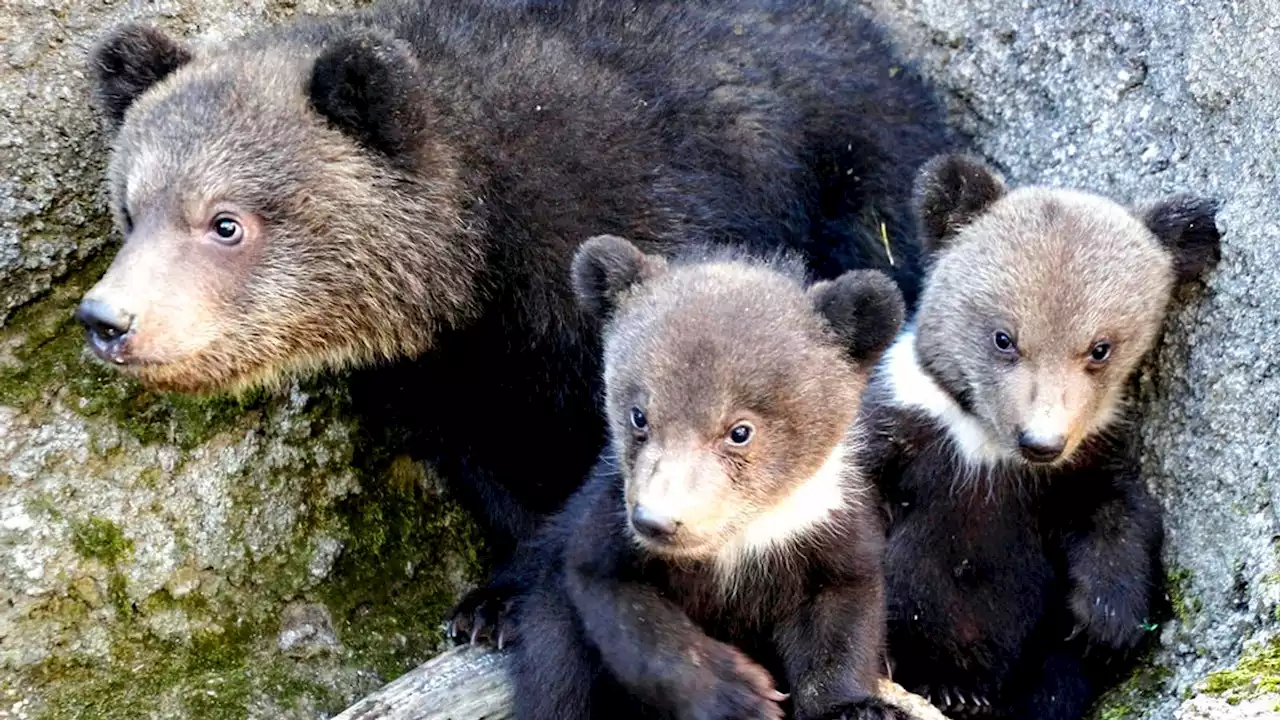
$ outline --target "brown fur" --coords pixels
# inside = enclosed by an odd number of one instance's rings
[[[854,460],[862,429],[853,423],[870,366],[901,325],[904,305],[890,279],[874,271],[856,271],[806,288],[800,263],[784,259],[760,261],[720,253],[668,260],[645,254],[620,237],[605,237],[586,242],[574,262],[575,287],[585,308],[613,315],[605,330],[606,413],[613,441],[585,486],[539,535],[537,573],[515,604],[515,673],[517,717],[527,720],[662,717],[727,720],[793,717],[803,720],[900,720],[905,714],[871,694],[883,666],[882,528],[877,517],[878,499]],[[640,514],[645,507],[664,513],[666,531],[643,531]],[[748,440],[734,443],[731,429],[746,420],[755,430]]]
[[[131,229],[129,241],[87,299],[105,298],[134,312],[136,331],[123,366],[157,388],[188,391],[269,383],[292,373],[393,359],[426,351],[440,328],[457,325],[473,314],[478,244],[457,239],[467,231],[460,218],[457,160],[449,150],[427,142],[419,152],[432,175],[404,175],[352,150],[350,139],[327,125],[309,106],[301,82],[311,68],[309,53],[288,46],[259,48],[250,55],[215,55],[190,62],[137,100],[126,117],[149,117],[146,123],[123,124],[108,175],[117,214],[129,207],[134,215],[117,221]],[[198,241],[209,216],[220,210],[235,210],[250,226],[270,225],[270,233],[249,233],[239,246],[228,248]],[[190,86],[206,85],[206,92],[233,94],[240,109],[220,116],[190,116]],[[271,217],[223,203],[226,197],[270,208]],[[199,151],[198,165],[179,159]],[[313,293],[324,287],[323,302]]]
[[[853,417],[865,381],[826,338],[829,333],[813,304],[791,279],[764,268],[726,262],[679,268],[643,285],[643,294],[625,300],[608,332],[605,353],[606,402],[616,453],[628,460],[623,465],[628,506],[654,495],[687,497],[680,516],[679,555],[694,556],[724,548],[759,515],[780,505],[802,479],[812,477],[842,440]],[[725,441],[730,429],[744,420],[754,426],[754,437],[740,449]],[[649,422],[642,444],[628,418],[632,407],[642,408]]]
[[[1033,429],[1065,436],[1065,448],[1058,461],[1067,461],[1076,448],[1119,416],[1127,379],[1157,337],[1175,280],[1171,253],[1149,229],[1124,206],[1104,198],[1075,191],[1029,187],[1007,192],[993,174],[988,189],[996,194],[973,220],[954,229],[939,243],[916,322],[916,351],[922,366],[938,375],[943,387],[962,388],[958,398],[984,425],[992,441],[1013,458],[1018,455],[1020,433]],[[1003,363],[991,339],[996,331],[1006,331],[1016,344],[1016,352]],[[1111,345],[1110,357],[1103,363],[1090,362],[1090,349],[1103,340]]]
[[[949,715],[1032,720],[1080,720],[1101,691],[1123,674],[1159,616],[1161,510],[1141,477],[1136,434],[1122,405],[1133,371],[1157,338],[1175,283],[1190,280],[1217,259],[1219,244],[1214,201],[1186,196],[1168,198],[1137,213],[1109,200],[1077,191],[1033,187],[1007,191],[997,175],[974,158],[952,155],[935,159],[923,168],[915,191],[923,242],[933,256],[915,325],[888,350],[862,402],[868,441],[862,462],[876,478],[890,524],[885,555],[889,648],[896,679],[911,690],[932,696]]]

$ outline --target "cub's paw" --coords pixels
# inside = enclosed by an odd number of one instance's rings
[[[697,678],[685,688],[686,697],[677,699],[677,706],[683,708],[680,717],[692,720],[783,720],[784,714],[781,703],[789,697],[776,689],[774,679],[768,671],[734,647],[713,641],[710,645],[691,650],[693,665],[701,670]]]
[[[985,696],[969,691],[965,691],[954,688],[941,686],[927,686],[915,690],[916,694],[922,696],[947,716],[955,718],[979,718],[995,715],[994,705]]]
[[[915,716],[910,711],[878,698],[874,697],[846,705],[824,716],[822,720],[915,720]]]
[[[1076,625],[1066,640],[1071,640],[1083,634],[1090,645],[1100,645],[1110,649],[1125,651],[1137,646],[1151,628],[1145,618],[1145,603],[1135,602],[1113,593],[1100,592],[1090,584],[1077,586],[1070,595],[1070,606]]]
[[[511,611],[515,594],[507,589],[483,587],[469,592],[449,614],[446,619],[445,634],[457,645],[493,644],[500,650],[515,641],[515,621]]]

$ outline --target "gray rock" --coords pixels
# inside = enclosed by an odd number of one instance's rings
[[[320,653],[337,651],[342,647],[334,630],[332,621],[327,607],[319,604],[294,604],[285,609],[277,642],[280,651],[295,657],[310,657]]]
[[[1273,720],[1280,716],[1280,696],[1272,694],[1235,704],[1221,698],[1213,697],[1196,697],[1184,703],[1175,714],[1175,720]]]
[[[1272,0],[1173,2],[1166,0],[1086,0],[1064,4],[999,0],[864,0],[925,72],[946,92],[955,121],[975,137],[978,149],[1017,182],[1080,187],[1136,202],[1183,190],[1223,199],[1224,259],[1202,290],[1187,292],[1171,316],[1163,341],[1141,380],[1145,472],[1167,512],[1167,562],[1180,619],[1162,630],[1162,645],[1137,694],[1128,687],[1106,717],[1169,718],[1208,672],[1236,664],[1246,643],[1276,634],[1280,579],[1276,540],[1280,533],[1276,452],[1280,448],[1279,301],[1280,209],[1280,146],[1274,137],[1280,120],[1280,4]]]

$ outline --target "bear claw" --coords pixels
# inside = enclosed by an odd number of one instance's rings
[[[488,588],[481,588],[473,591],[463,598],[450,614],[445,626],[445,635],[456,645],[466,645],[495,644],[499,650],[505,648],[514,638],[511,608],[514,600],[512,593]]]
[[[982,715],[992,713],[992,704],[986,697],[977,693],[972,693],[967,696],[960,690],[954,688],[923,686],[916,693],[940,710],[949,714],[963,716]]]

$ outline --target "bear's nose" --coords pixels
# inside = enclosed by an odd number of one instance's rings
[[[118,363],[123,362],[121,351],[124,339],[132,326],[133,316],[122,311],[102,301],[93,299],[84,299],[75,312],[75,319],[86,327],[90,345],[96,354],[106,360]]]
[[[1028,461],[1038,463],[1048,463],[1058,459],[1062,454],[1065,448],[1065,437],[1061,435],[1044,436],[1023,431],[1019,436],[1019,448],[1022,455]]]
[[[670,541],[676,533],[679,525],[674,519],[654,512],[641,505],[636,505],[632,511],[631,516],[632,524],[638,534],[645,538],[653,541],[664,542]]]

